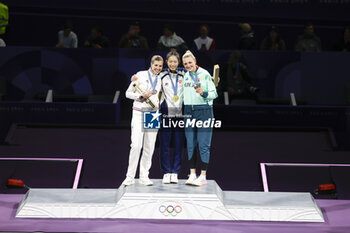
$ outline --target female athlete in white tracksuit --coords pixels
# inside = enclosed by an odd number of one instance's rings
[[[129,163],[126,178],[123,182],[123,185],[127,186],[135,183],[134,179],[140,155],[141,149],[143,149],[140,165],[140,176],[139,183],[146,185],[153,185],[152,181],[148,177],[155,145],[158,130],[154,129],[148,130],[143,128],[143,111],[157,110],[159,106],[159,100],[158,95],[161,89],[161,81],[159,75],[163,67],[163,58],[157,54],[151,58],[151,67],[145,71],[141,71],[136,74],[137,78],[137,82],[131,82],[126,92],[126,97],[134,100],[133,107],[133,111],[131,125],[131,147],[129,157]],[[147,103],[149,98],[155,106],[155,108],[151,109],[150,104]],[[135,83],[144,93],[140,94],[135,87]]]

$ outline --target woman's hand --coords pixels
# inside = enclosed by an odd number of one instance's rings
[[[137,76],[134,74],[131,78],[132,83],[133,82],[138,80]]]
[[[196,89],[196,92],[200,94],[202,97],[203,93],[203,89],[200,87]]]
[[[143,98],[146,99],[147,99],[151,96],[153,95],[153,91],[151,91],[153,90],[149,91],[143,94]]]
[[[213,76],[212,77],[212,81],[215,82],[215,80]],[[220,81],[220,77],[218,77],[218,84]]]

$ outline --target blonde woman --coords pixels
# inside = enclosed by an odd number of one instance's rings
[[[183,82],[184,112],[184,114],[186,121],[192,120],[205,122],[203,121],[213,120],[213,100],[218,96],[211,76],[208,71],[196,65],[196,57],[188,50],[182,57],[183,64],[188,72],[184,75]],[[185,133],[187,144],[188,157],[190,164],[190,174],[186,184],[189,184],[199,186],[206,184],[206,176],[210,155],[210,149],[212,134],[212,127],[197,127],[197,123],[194,127],[185,127]],[[198,178],[197,176],[196,171],[196,166],[197,156],[195,152],[197,145],[199,149],[201,162],[201,172]]]
[[[140,156],[141,150],[143,148],[140,163],[140,176],[139,183],[148,186],[154,184],[148,177],[152,161],[153,154],[158,131],[154,129],[149,131],[142,129],[143,111],[149,111],[149,106],[146,100],[154,95],[158,95],[161,89],[161,82],[159,75],[163,67],[163,58],[157,54],[151,58],[151,64],[148,70],[138,72],[136,75],[139,87],[143,89],[144,94],[138,93],[135,89],[134,82],[131,82],[126,92],[126,97],[130,99],[134,100],[131,125],[131,147],[129,157],[129,162],[126,177],[122,184],[126,187],[135,183],[135,176]],[[159,98],[153,98],[157,110],[159,106]]]

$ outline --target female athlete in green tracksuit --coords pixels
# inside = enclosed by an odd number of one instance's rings
[[[184,75],[183,82],[184,112],[186,122],[193,121],[209,122],[209,127],[202,124],[196,124],[185,128],[185,134],[187,142],[187,150],[190,163],[190,175],[186,183],[199,186],[205,184],[206,184],[206,173],[210,155],[210,149],[212,134],[212,126],[211,122],[213,121],[213,100],[218,96],[211,76],[208,71],[196,65],[196,60],[193,54],[189,51],[187,51],[182,58],[184,66],[188,72]],[[201,161],[201,173],[199,177],[196,176],[196,160],[197,158],[195,150],[198,143]]]

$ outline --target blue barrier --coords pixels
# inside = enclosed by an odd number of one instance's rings
[[[116,90],[120,90],[123,94],[129,83],[130,77],[138,71],[148,68],[151,56],[159,52],[151,50],[115,49],[63,49],[36,47],[6,47],[0,49],[0,78],[7,80],[5,100],[26,100],[31,101],[44,94],[50,89],[54,89],[54,94],[83,95],[114,95]],[[296,97],[304,100],[310,105],[347,105],[346,88],[349,83],[350,71],[347,66],[350,57],[350,53],[324,52],[307,53],[291,52],[273,52],[243,51],[243,61],[247,66],[254,83],[261,90],[259,94],[261,98],[289,98],[289,93],[294,92]],[[199,52],[195,53],[199,65],[211,71],[214,64],[223,64],[227,61],[230,51],[226,50],[219,50],[214,52]],[[165,56],[165,52],[160,52],[161,56]]]

